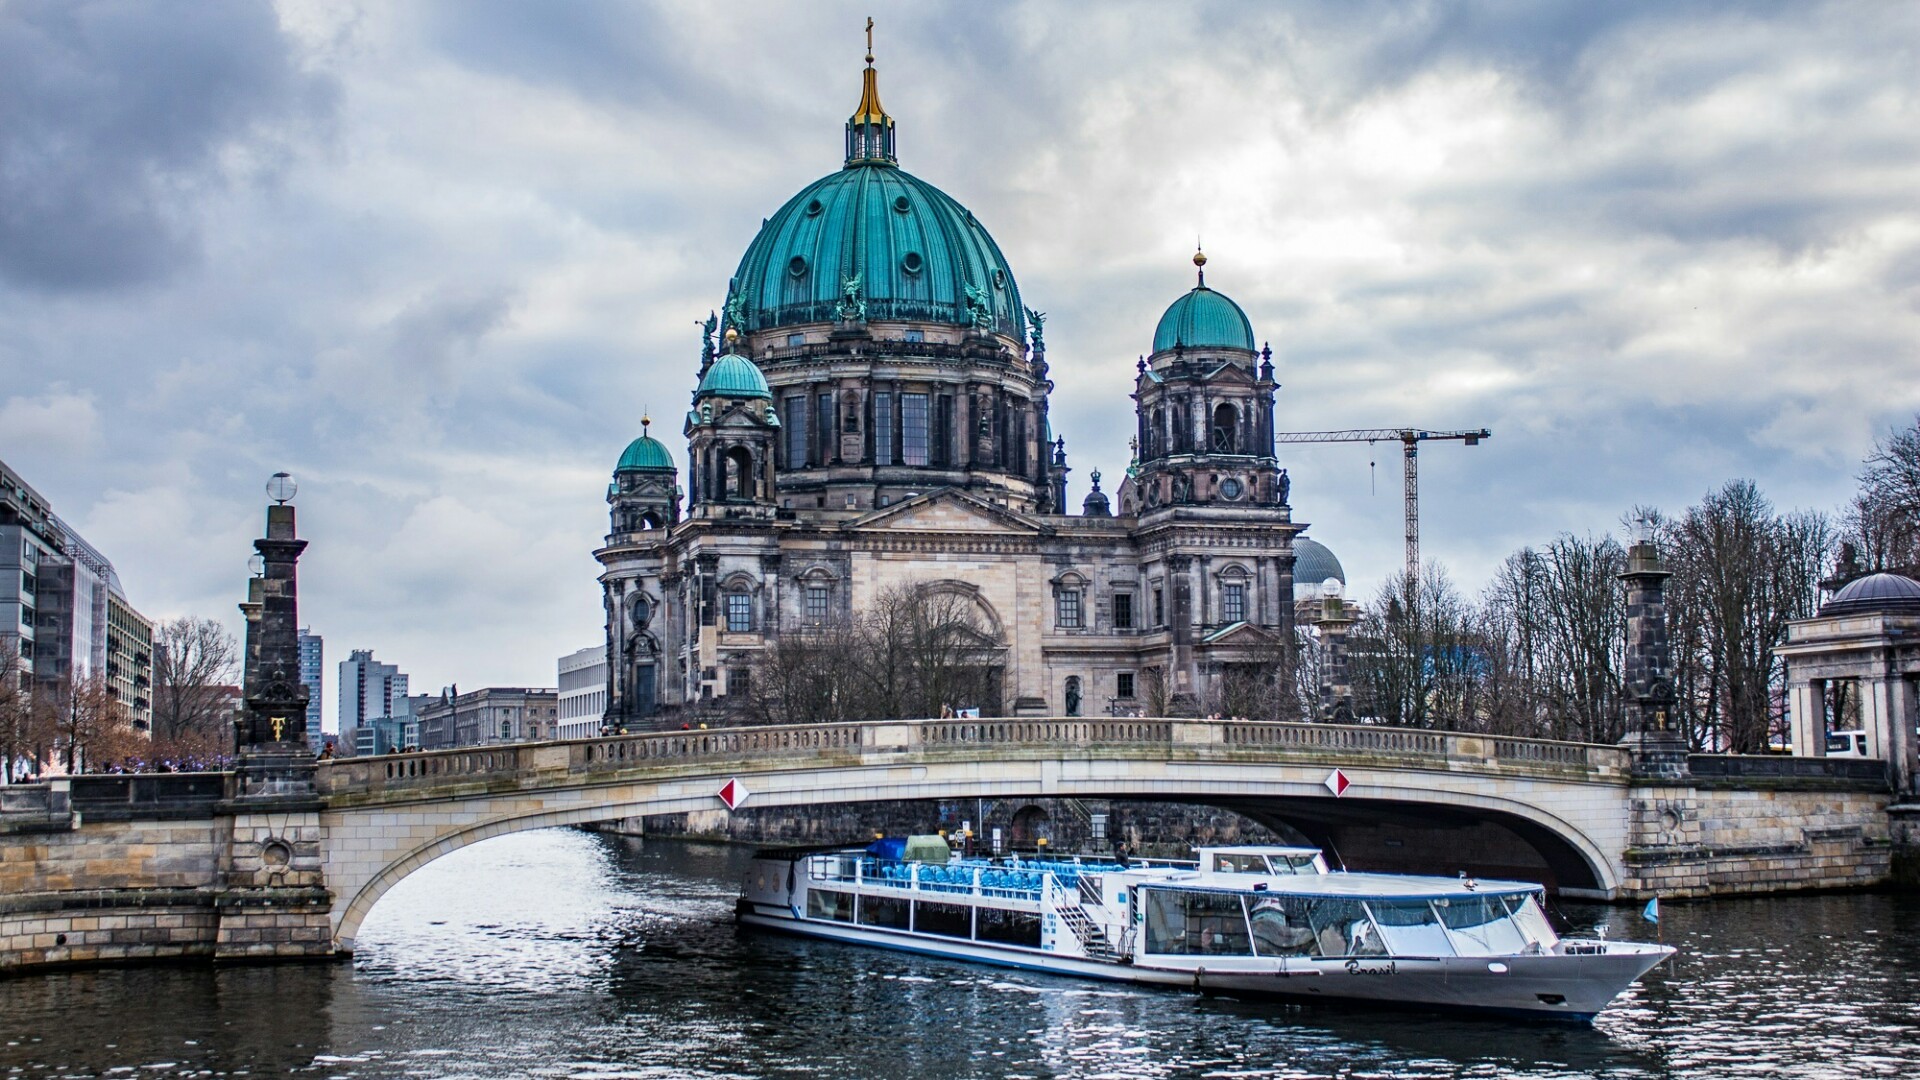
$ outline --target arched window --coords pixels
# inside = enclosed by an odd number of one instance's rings
[[[1212,427],[1212,448],[1214,453],[1229,454],[1238,454],[1238,412],[1233,405],[1224,403],[1215,408]]]
[[[1070,717],[1077,717],[1081,715],[1082,703],[1082,679],[1078,676],[1068,676],[1065,680],[1064,694],[1065,700],[1065,714]]]
[[[755,482],[752,452],[745,447],[736,446],[726,452],[724,459],[725,467],[725,488],[728,499],[750,502],[755,496]]]

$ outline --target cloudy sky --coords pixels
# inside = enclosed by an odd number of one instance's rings
[[[1126,464],[1132,368],[1163,308],[1190,285],[1194,238],[1205,238],[1211,284],[1239,300],[1277,355],[1283,428],[1492,427],[1485,445],[1432,444],[1422,458],[1424,549],[1472,591],[1514,547],[1612,527],[1634,502],[1679,510],[1731,477],[1752,477],[1781,507],[1837,508],[1874,437],[1920,413],[1920,11],[1911,3],[1021,4],[435,3],[0,0],[0,454],[116,563],[135,604],[152,615],[235,615],[269,472],[299,476],[304,620],[326,636],[330,663],[363,646],[412,673],[415,686],[554,683],[554,658],[601,635],[594,548],[605,529],[604,484],[644,410],[673,418],[693,386],[703,320],[763,218],[805,183],[839,166],[842,122],[857,99],[864,15],[875,14],[884,101],[898,119],[902,164],[970,206],[1001,242],[1030,305],[1047,312],[1055,426],[1068,439],[1077,505],[1092,467],[1117,478]],[[1400,561],[1399,466],[1393,446],[1289,447],[1296,515],[1341,556],[1361,596]]]

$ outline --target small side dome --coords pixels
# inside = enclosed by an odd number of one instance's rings
[[[1343,567],[1333,552],[1321,543],[1306,537],[1296,537],[1293,542],[1295,557],[1294,579],[1296,599],[1318,599],[1322,594],[1322,584],[1329,580],[1337,580],[1343,585],[1347,582]]]
[[[676,467],[668,450],[660,441],[644,434],[630,443],[621,457],[615,469],[616,473],[630,470],[671,472],[675,471]]]
[[[1201,285],[1195,288],[1174,302],[1162,316],[1156,328],[1153,346],[1155,352],[1170,350],[1178,346],[1189,348],[1231,348],[1252,352],[1256,348],[1249,320],[1240,307],[1225,295]]]
[[[1920,583],[1899,574],[1880,572],[1856,579],[1839,590],[1818,612],[1822,616],[1885,612],[1920,613]]]
[[[1101,474],[1096,468],[1091,474],[1091,490],[1083,501],[1082,515],[1088,517],[1099,517],[1104,518],[1112,516],[1110,501],[1107,495],[1100,490]]]
[[[702,379],[695,396],[696,400],[714,396],[734,398],[757,398],[771,400],[772,396],[769,386],[758,366],[745,357],[730,353],[715,360]]]

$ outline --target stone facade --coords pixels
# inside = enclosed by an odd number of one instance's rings
[[[1069,514],[1065,444],[1051,429],[1044,315],[1023,307],[1010,269],[971,212],[900,169],[891,152],[892,118],[865,112],[848,123],[846,168],[815,183],[763,225],[730,285],[723,319],[710,319],[685,432],[688,460],[684,489],[666,447],[643,433],[621,458],[608,491],[610,530],[600,550],[609,664],[607,723],[642,730],[661,709],[725,702],[780,637],[858,615],[887,589],[910,584],[964,597],[985,629],[989,692],[949,705],[990,715],[1200,714],[1237,666],[1271,674],[1277,650],[1293,648],[1295,523],[1275,449],[1274,368],[1236,304],[1202,282],[1172,304],[1136,366],[1137,455],[1118,491],[1118,517],[1103,495]],[[830,256],[841,280],[819,280]],[[869,105],[877,110],[877,87],[868,69]],[[874,123],[888,140],[858,135]]]

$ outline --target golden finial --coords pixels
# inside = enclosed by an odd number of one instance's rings
[[[874,20],[868,16],[866,28],[867,38],[866,68],[863,74],[863,87],[861,100],[855,111],[852,122],[856,124],[878,123],[891,125],[891,118],[887,116],[879,98],[877,87],[877,73],[873,67],[872,34]]]
[[[1192,257],[1192,261],[1198,271],[1198,282],[1200,286],[1204,287],[1204,267],[1207,262],[1207,258],[1203,251],[1197,246],[1196,251]]]
[[[726,331],[724,337],[724,342],[729,349],[734,347],[740,336],[739,331],[733,327],[729,327]]]
[[[643,435],[647,434],[647,430],[650,426],[650,416],[643,412],[642,422],[643,428]]]

